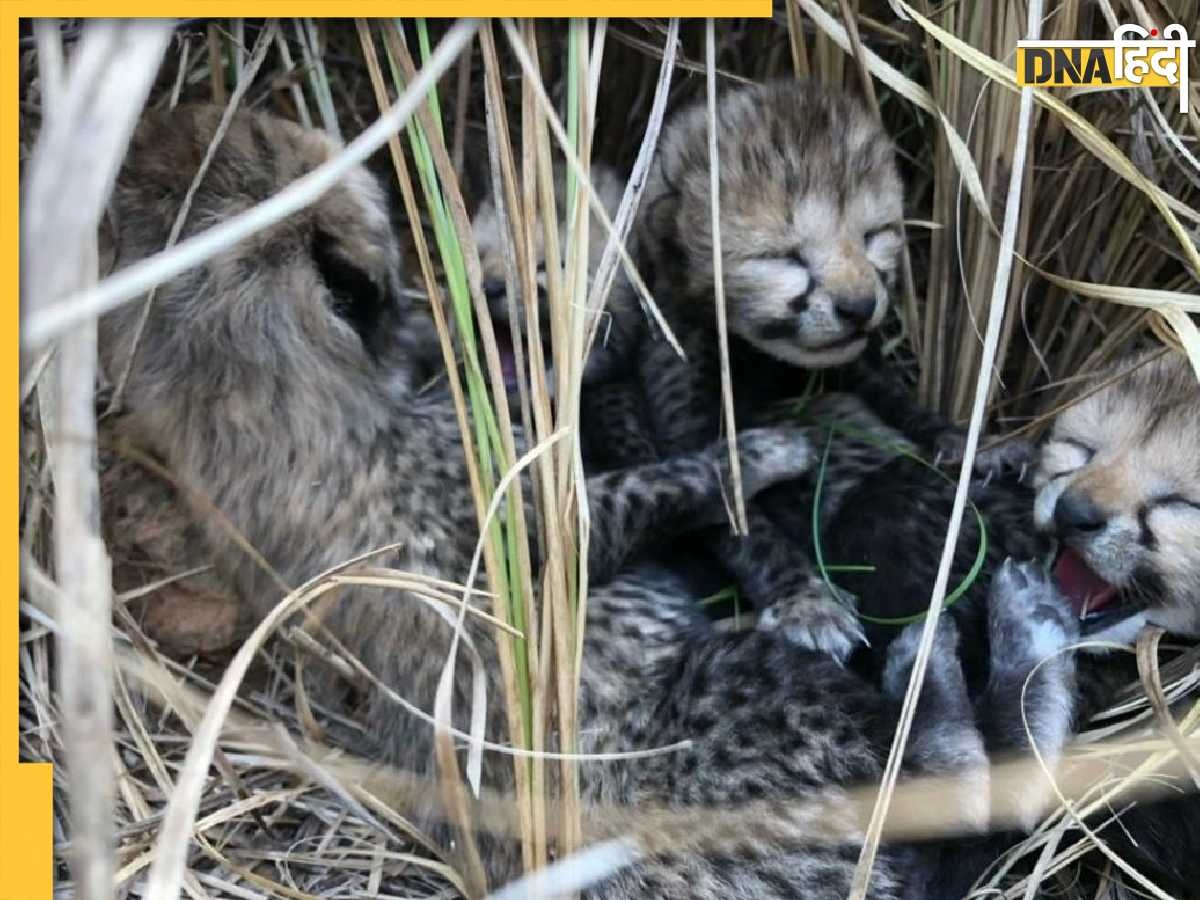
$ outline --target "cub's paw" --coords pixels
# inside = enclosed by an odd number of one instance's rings
[[[803,648],[825,653],[842,663],[859,645],[867,643],[862,626],[856,615],[857,600],[848,592],[840,590],[837,598],[831,595],[829,588],[819,576],[812,576],[796,591],[774,602],[763,611],[758,620],[758,629],[779,632],[790,641]]]
[[[1038,456],[1037,448],[1032,442],[1023,438],[1012,438],[994,446],[982,448],[976,455],[974,467],[975,472],[986,477],[996,477],[1018,475],[1023,481],[1027,472],[1032,471]]]
[[[972,831],[981,829],[987,824],[990,806],[988,757],[984,739],[977,726],[959,656],[959,636],[957,626],[944,611],[935,630],[922,689],[905,756],[905,765],[922,774],[953,777],[942,789],[949,806],[955,810],[963,826]],[[924,632],[924,621],[907,625],[889,646],[882,679],[885,693],[899,704],[906,696],[915,660]]]
[[[1026,472],[1032,470],[1037,458],[1037,449],[1033,443],[1023,438],[1012,438],[994,446],[986,446],[992,441],[986,436],[982,436],[974,461],[973,472],[987,480],[1000,477],[1020,476],[1022,480]],[[966,432],[957,428],[951,428],[939,434],[934,447],[939,464],[954,464],[962,461],[966,444]]]
[[[817,453],[806,429],[794,427],[751,428],[739,433],[737,443],[744,497],[749,498],[773,484],[802,476],[813,468],[817,459]],[[728,446],[722,442],[712,448],[716,461],[725,475],[729,473]]]
[[[1074,654],[1061,652],[1078,638],[1078,622],[1067,600],[1062,597],[1048,575],[1034,563],[1016,563],[1008,559],[994,577],[989,602],[989,637],[991,644],[991,681],[989,686],[992,740],[998,746],[1027,750],[1032,744],[1049,764],[1057,760],[1070,736],[1076,687]],[[1003,789],[1022,827],[1028,829],[1040,821],[1051,797],[1048,783],[1036,780]]]
[[[1002,565],[993,578],[989,600],[989,637],[993,664],[1014,668],[1028,668],[1057,653],[1078,639],[1079,623],[1069,603],[1060,593],[1047,572],[1032,562],[1016,562],[1009,558]]]
[[[925,627],[923,620],[905,626],[888,647],[882,680],[885,693],[897,700],[902,699],[907,691],[909,680]],[[960,680],[962,679],[959,658],[959,632],[952,618],[943,611],[934,634],[931,653],[927,667],[927,678],[943,670]]]

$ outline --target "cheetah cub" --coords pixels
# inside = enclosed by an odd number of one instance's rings
[[[1054,655],[1061,647],[1059,605],[1049,615],[1035,607],[1016,617],[1005,630],[963,642],[963,657],[978,654],[991,641],[993,678],[1007,676],[1006,663],[995,661],[998,650],[1025,643],[1035,658],[1044,660],[1037,677],[1061,678],[1057,668],[1065,664],[1076,668],[1075,689],[1065,694],[1046,691],[1036,704],[991,710],[984,722],[992,732],[1019,736],[1028,721],[1043,752],[1061,744],[1096,713],[1128,698],[1125,689],[1139,680],[1132,654],[1114,652],[1091,642],[1132,643],[1146,623],[1194,640],[1200,631],[1200,384],[1186,357],[1170,353],[1160,358],[1138,357],[1123,360],[1098,380],[1103,386],[1060,412],[1043,441],[1033,481],[1037,492],[1026,504],[1027,531],[1053,539],[1050,570],[1043,578],[1060,595],[1083,645],[1077,654]],[[1127,802],[1116,819],[1103,810],[1091,824],[1112,851],[1171,896],[1194,896],[1200,868],[1195,850],[1200,833],[1200,800],[1187,774],[1157,776],[1172,787],[1167,800]],[[1004,835],[967,856],[960,847],[949,848],[948,865],[937,868],[921,896],[934,900],[956,900],[966,895],[974,879],[1018,838]],[[905,565],[932,578],[937,556],[928,552],[910,556]],[[1091,860],[1085,858],[1080,873],[1085,889],[1099,893],[1103,885],[1093,883]],[[1175,717],[1187,712],[1195,698],[1184,693]],[[895,552],[889,543],[880,552]]]
[[[898,266],[903,195],[890,141],[863,106],[847,95],[807,83],[781,82],[736,89],[718,100],[716,125],[720,147],[721,252],[736,412],[740,422],[771,399],[801,395],[808,370],[848,363],[864,352],[869,334],[883,319]],[[706,110],[699,106],[682,111],[665,129],[638,223],[639,259],[663,313],[688,356],[681,360],[664,340],[646,339],[637,360],[643,394],[659,453],[668,456],[710,444],[721,428],[720,374],[717,345]],[[748,536],[714,535],[717,555],[762,614],[761,625],[782,629],[798,643],[844,658],[863,637],[850,596],[833,597],[813,567],[760,505],[750,504]]]
[[[1059,414],[1043,445],[1035,479],[1034,519],[1038,527],[1054,536],[1062,547],[1055,564],[1057,578],[1093,637],[1130,641],[1146,622],[1178,634],[1200,637],[1200,385],[1185,356],[1172,354],[1161,359],[1134,361],[1135,371]]]
[[[508,268],[506,258],[511,251],[498,206],[501,201],[493,191],[482,201],[472,220],[472,230],[480,258],[484,293],[496,333],[507,385],[511,393],[517,392],[514,344],[522,335],[527,325],[523,318],[511,321],[506,275]],[[615,376],[631,352],[631,345],[641,328],[641,317],[634,297],[619,274],[607,304],[596,341],[586,363],[583,377],[586,384],[602,383]],[[532,230],[538,296],[539,330],[548,359],[549,311],[546,234],[539,220]],[[591,189],[611,220],[615,217],[625,188],[625,181],[614,169],[601,163],[592,163],[589,173]],[[567,198],[565,165],[559,163],[554,171],[558,252],[561,264],[565,263],[570,225]],[[607,233],[593,209],[590,216],[587,252],[589,287],[599,265],[607,242]],[[525,308],[518,300],[516,307],[519,313]]]
[[[1130,644],[1147,623],[1193,640],[1200,636],[1200,381],[1185,355],[1171,352],[1162,358],[1136,357],[1117,363],[1107,385],[1059,414],[1044,442],[1036,475],[1035,524],[1059,542],[1053,572],[1089,639]],[[1200,834],[1200,797],[1186,774],[1176,781],[1180,794],[1175,800],[1133,806],[1114,824],[1106,817],[1097,825],[1105,842],[1172,896],[1193,896],[1200,878],[1200,860],[1195,851]],[[1081,689],[1076,716],[1081,723],[1120,697],[1114,690],[1138,681],[1130,654],[1092,651],[1079,657]],[[1192,693],[1173,711],[1177,719],[1186,713],[1196,697]]]
[[[646,325],[635,292],[619,266],[601,314],[598,330],[582,375],[580,438],[587,471],[598,472],[655,461],[659,458],[645,414],[640,388],[630,373]],[[524,304],[517,302],[518,318],[513,322],[506,280],[508,246],[495,192],[484,199],[471,222],[481,262],[483,286],[493,324],[510,399],[519,399],[516,350],[528,325],[523,316]],[[533,230],[538,299],[538,317],[544,357],[549,361],[549,297],[547,287],[545,232],[539,220]],[[592,189],[611,220],[615,219],[627,183],[611,166],[593,161],[589,175]],[[564,165],[555,168],[556,219],[560,258],[565,252],[569,230]],[[588,257],[589,291],[607,243],[607,232],[593,210],[589,230]],[[553,366],[547,365],[547,385],[554,386]]]

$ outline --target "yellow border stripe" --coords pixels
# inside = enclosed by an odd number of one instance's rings
[[[127,0],[43,0],[39,2],[0,1],[7,15],[13,9],[22,17],[77,17],[84,13],[89,17],[162,17],[165,7],[177,18],[206,17],[250,18],[255,17],[302,17],[325,18],[374,17],[415,17],[441,18],[494,16],[544,18],[592,17],[771,18],[771,0],[560,0],[513,0],[509,2],[492,2],[488,0],[423,0],[419,2],[381,2],[377,0],[334,2],[327,0],[211,0],[157,4]]]
[[[0,900],[48,900],[52,893],[52,768],[50,764],[18,764],[18,594],[19,426],[17,412],[14,408],[3,431],[3,507],[9,510],[2,531],[4,548],[0,570],[2,594],[0,617]],[[18,349],[18,203],[19,181],[18,140],[18,20],[14,4],[5,3],[0,32],[0,55],[5,102],[2,131],[3,174],[0,189],[0,232],[3,236],[4,271],[10,285],[10,298],[3,312],[3,338],[10,351],[4,378],[11,398],[19,397]]]

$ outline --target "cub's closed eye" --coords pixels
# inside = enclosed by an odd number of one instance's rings
[[[864,234],[864,242],[870,244],[874,239],[889,235],[899,235],[898,225],[890,224],[868,230]]]
[[[1050,437],[1049,444],[1060,444],[1074,449],[1083,453],[1088,462],[1095,456],[1095,449],[1082,442],[1071,438],[1057,437]]]
[[[809,269],[809,263],[805,256],[799,251],[777,251],[773,250],[753,255],[746,258],[752,262],[759,261],[773,263],[779,263]]]
[[[1074,439],[1051,436],[1046,441],[1043,453],[1043,465],[1050,470],[1046,475],[1051,481],[1073,473],[1089,463],[1095,455],[1095,450],[1087,445]]]
[[[1151,500],[1148,506],[1152,508],[1160,508],[1189,509],[1200,512],[1200,501],[1193,500],[1181,494],[1172,493],[1155,498]]]

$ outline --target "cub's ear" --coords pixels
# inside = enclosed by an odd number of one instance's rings
[[[644,225],[638,236],[641,249],[649,253],[656,265],[663,266],[673,261],[677,264],[682,262],[681,252],[682,244],[679,234],[678,215],[680,204],[678,192],[672,188],[664,186],[662,192],[647,201],[644,207],[643,219]]]
[[[102,218],[98,232],[98,274],[101,279],[112,273],[117,261],[119,250],[119,232],[117,223],[115,219],[116,214],[111,204]]]
[[[366,346],[370,347],[388,300],[384,287],[365,270],[345,257],[338,249],[338,241],[326,232],[318,228],[314,233],[311,246],[312,257],[332,299],[331,311],[354,329]]]

